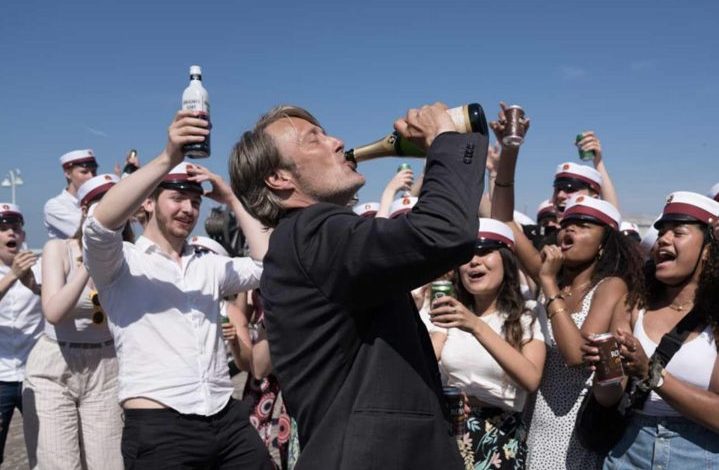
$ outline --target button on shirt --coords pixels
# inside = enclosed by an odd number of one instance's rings
[[[248,258],[230,258],[208,253],[198,254],[187,244],[181,256],[181,265],[165,254],[149,239],[141,236],[134,245],[122,241],[121,231],[108,230],[90,215],[84,227],[84,260],[99,292],[100,301],[108,317],[108,324],[113,335],[119,363],[119,401],[137,397],[149,398],[185,414],[211,415],[220,411],[230,399],[233,389],[227,364],[225,347],[221,336],[220,299],[258,286],[262,270],[261,264]]]
[[[43,317],[40,296],[36,295],[18,280],[8,290],[0,301],[0,381],[19,382],[24,380],[26,362],[30,352],[43,330]],[[40,260],[31,268],[39,285],[41,280]],[[5,276],[11,268],[3,264],[0,268],[0,277]]]
[[[78,199],[66,190],[63,190],[59,195],[48,200],[44,207],[44,223],[50,239],[67,239],[75,235],[80,224],[82,213]]]

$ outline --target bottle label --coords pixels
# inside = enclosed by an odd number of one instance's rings
[[[186,110],[197,111],[205,115],[209,115],[209,102],[198,99],[183,99],[182,104],[182,109]]]
[[[466,106],[460,106],[454,108],[448,109],[447,112],[450,116],[453,121],[458,132],[463,133],[471,133],[471,128],[467,114],[466,110]]]

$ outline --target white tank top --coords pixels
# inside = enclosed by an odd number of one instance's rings
[[[53,325],[49,322],[45,321],[44,333],[49,337],[57,341],[81,343],[99,343],[111,340],[112,336],[107,325],[107,319],[100,306],[94,307],[92,300],[93,295],[97,295],[95,291],[86,285],[83,290],[76,304],[60,323]],[[73,275],[75,270],[75,254],[71,245],[72,241],[67,241],[67,254],[70,268],[66,279],[70,279]]]
[[[698,387],[704,390],[708,390],[711,377],[717,356],[717,352],[714,338],[711,328],[707,326],[698,336],[682,345],[669,362],[666,369],[673,376],[685,382]],[[668,404],[655,391],[651,393],[643,409],[643,413],[654,416],[680,416],[681,414]],[[643,309],[638,312],[638,317],[634,329],[634,335],[640,342],[647,356],[651,357],[658,345],[647,336],[643,324],[645,310]]]

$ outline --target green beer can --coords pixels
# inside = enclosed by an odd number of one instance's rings
[[[594,151],[591,150],[585,151],[578,147],[578,151],[579,157],[582,161],[590,161],[594,159],[595,155]],[[579,142],[584,138],[583,134],[578,134],[576,137],[575,143],[577,146]]]
[[[451,281],[441,280],[439,281],[435,281],[431,283],[431,300],[433,301],[440,297],[446,295],[455,298],[455,294],[453,286]]]

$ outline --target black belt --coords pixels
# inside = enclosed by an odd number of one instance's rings
[[[59,346],[64,347],[82,349],[98,349],[103,347],[110,346],[114,344],[114,340],[108,340],[103,342],[97,343],[82,343],[59,341],[55,341]]]

